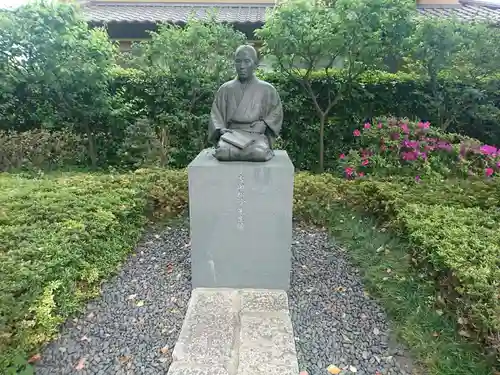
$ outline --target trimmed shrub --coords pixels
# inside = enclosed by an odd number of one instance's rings
[[[500,181],[497,177],[489,180],[438,180],[416,183],[410,179],[394,178],[386,181],[379,181],[368,179],[346,180],[342,183],[338,182],[333,194],[340,195],[351,207],[360,209],[375,216],[381,224],[388,226],[410,241],[409,253],[418,268],[427,272],[429,279],[435,281],[439,297],[463,323],[465,331],[474,331],[478,340],[483,340],[494,347],[500,348],[500,302],[498,293],[500,289],[500,238],[498,229],[500,225]]]
[[[398,117],[409,117],[433,123],[438,118],[437,114],[429,112],[428,108],[436,108],[429,104],[429,83],[416,75],[404,73],[393,74],[382,72],[368,72],[360,77],[353,87],[349,96],[342,98],[325,129],[325,169],[332,170],[338,166],[338,155],[349,151],[355,143],[353,132],[359,124],[374,117],[391,115]],[[171,156],[168,161],[168,165],[174,167],[185,167],[201,148],[208,146],[206,134],[207,118],[214,95],[213,91],[200,93],[199,99],[189,116],[179,116],[171,93],[170,87],[185,87],[184,83],[175,80],[159,72],[148,74],[138,70],[128,69],[119,69],[114,72],[113,90],[124,94],[124,99],[131,104],[131,111],[147,118],[154,124],[167,123],[169,142],[167,151]],[[297,169],[302,170],[314,170],[318,157],[319,126],[310,100],[298,84],[276,73],[267,73],[259,72],[260,77],[270,82],[276,86],[282,98],[285,118],[282,136],[278,145],[288,151]],[[497,76],[477,83],[477,89],[482,93],[481,97],[473,99],[474,106],[468,108],[467,112],[458,112],[453,114],[455,120],[448,129],[450,131],[459,130],[462,134],[476,137],[486,143],[500,145],[500,134],[499,117],[496,112],[489,109],[499,107],[498,82]],[[461,83],[444,76],[441,83],[443,88],[452,87],[447,94],[448,100],[465,100],[450,95],[465,94]],[[325,87],[334,86],[339,77],[327,78],[319,72],[314,74],[315,92],[327,91]]]
[[[405,120],[400,121],[395,119],[380,119],[365,123],[362,129],[354,130],[353,135],[357,138],[356,145],[359,150],[351,150],[347,155],[343,154],[339,155],[340,163],[339,169],[344,176],[350,179],[367,175],[380,176],[414,176],[418,182],[423,177],[456,177],[465,178],[472,177],[489,178],[500,171],[500,151],[494,146],[482,144],[477,140],[451,133],[447,133],[434,128],[427,122],[412,122]]]
[[[68,131],[51,131],[40,129],[34,129],[34,130],[22,132],[0,130],[0,171],[5,171],[26,169],[49,170],[65,167],[80,165],[84,163],[87,157],[84,143],[80,136]]]
[[[145,221],[144,211],[146,196],[138,186],[134,186],[134,179],[130,176],[103,176],[87,174],[66,174],[56,178],[26,179],[4,173],[0,178],[0,280],[0,354],[0,368],[4,369],[11,364],[16,355],[26,358],[27,353],[53,337],[57,332],[58,325],[68,316],[76,311],[84,300],[99,293],[99,282],[117,267],[127,253],[132,249],[140,235]]]

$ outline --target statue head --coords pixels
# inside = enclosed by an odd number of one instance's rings
[[[236,50],[234,59],[235,67],[239,80],[244,81],[250,79],[253,75],[254,70],[258,67],[258,60],[257,53],[254,47],[250,45],[240,45]]]

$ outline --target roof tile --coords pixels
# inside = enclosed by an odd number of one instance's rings
[[[138,3],[134,4],[126,3],[104,3],[88,2],[83,8],[84,14],[89,22],[104,23],[115,22],[136,23],[151,22],[155,23],[164,22],[182,23],[187,21],[190,15],[200,18],[206,17],[210,11],[216,10],[216,17],[220,22],[239,23],[264,23],[267,10],[273,9],[274,4],[220,4],[158,3]],[[454,15],[463,20],[485,20],[490,19],[496,22],[500,22],[500,7],[464,4],[459,6],[434,5],[430,6],[418,6],[419,14],[430,17],[449,17]]]
[[[110,22],[152,22],[156,23],[161,22],[171,22],[175,23],[186,22],[191,14],[198,18],[205,18],[210,12],[215,11],[216,19],[221,22],[238,23],[263,23],[265,19],[267,9],[272,9],[274,5],[268,4],[187,4],[174,4],[170,3],[154,4],[101,4],[92,3],[87,5],[83,8],[84,13],[88,21],[93,22],[105,23]]]
[[[494,6],[472,5],[464,4],[457,6],[438,6],[440,5],[433,6],[419,7],[418,10],[422,15],[430,17],[450,17],[454,15],[459,19],[464,20],[491,20],[496,22],[500,21],[500,6],[496,7]]]

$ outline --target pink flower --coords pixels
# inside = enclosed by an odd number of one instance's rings
[[[367,121],[364,125],[364,129],[370,129],[371,128],[371,124],[368,122]]]
[[[401,128],[403,131],[403,132],[407,134],[408,132],[409,134],[409,130],[408,125],[403,123],[401,126]]]
[[[355,131],[354,129],[353,135],[357,137],[361,135],[361,133],[357,128]]]
[[[427,153],[423,152],[422,151],[419,155],[423,158],[421,159],[427,159]]]
[[[392,138],[390,139],[396,140],[400,138],[400,134],[398,133],[391,133],[390,137]]]
[[[495,171],[491,168],[486,168],[485,172],[487,177],[493,176],[492,175],[494,172]]]
[[[420,177],[418,174],[416,177],[415,175],[415,180],[417,183],[420,182]]]
[[[499,161],[496,165],[499,169],[500,167],[500,163]]]
[[[416,160],[417,156],[417,153],[415,152],[403,152],[402,155],[403,160],[411,161]]]
[[[428,121],[424,122],[421,122],[421,121],[417,124],[418,128],[423,129],[428,129],[430,127],[430,123]]]
[[[497,151],[496,147],[488,145],[484,145],[480,147],[480,150],[483,154],[488,155],[492,155],[497,153]]]
[[[383,124],[379,122],[377,126],[379,130],[380,129],[383,127]]]
[[[354,170],[354,169],[350,167],[346,167],[348,168],[345,168],[345,173],[349,176],[351,176],[353,174]]]
[[[365,160],[363,160],[361,164],[364,166],[366,166],[370,163],[369,162],[366,158]]]
[[[364,173],[363,172],[359,172],[358,175],[360,177],[364,177]]]
[[[345,159],[345,154],[341,153],[343,154],[340,154],[339,158],[341,159]]]

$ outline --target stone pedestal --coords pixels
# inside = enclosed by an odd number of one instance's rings
[[[294,167],[285,151],[275,151],[275,157],[266,163],[236,162],[220,162],[213,157],[211,149],[205,149],[188,165],[189,187],[189,201],[191,240],[192,282],[193,288],[255,288],[288,290],[290,279]]]

